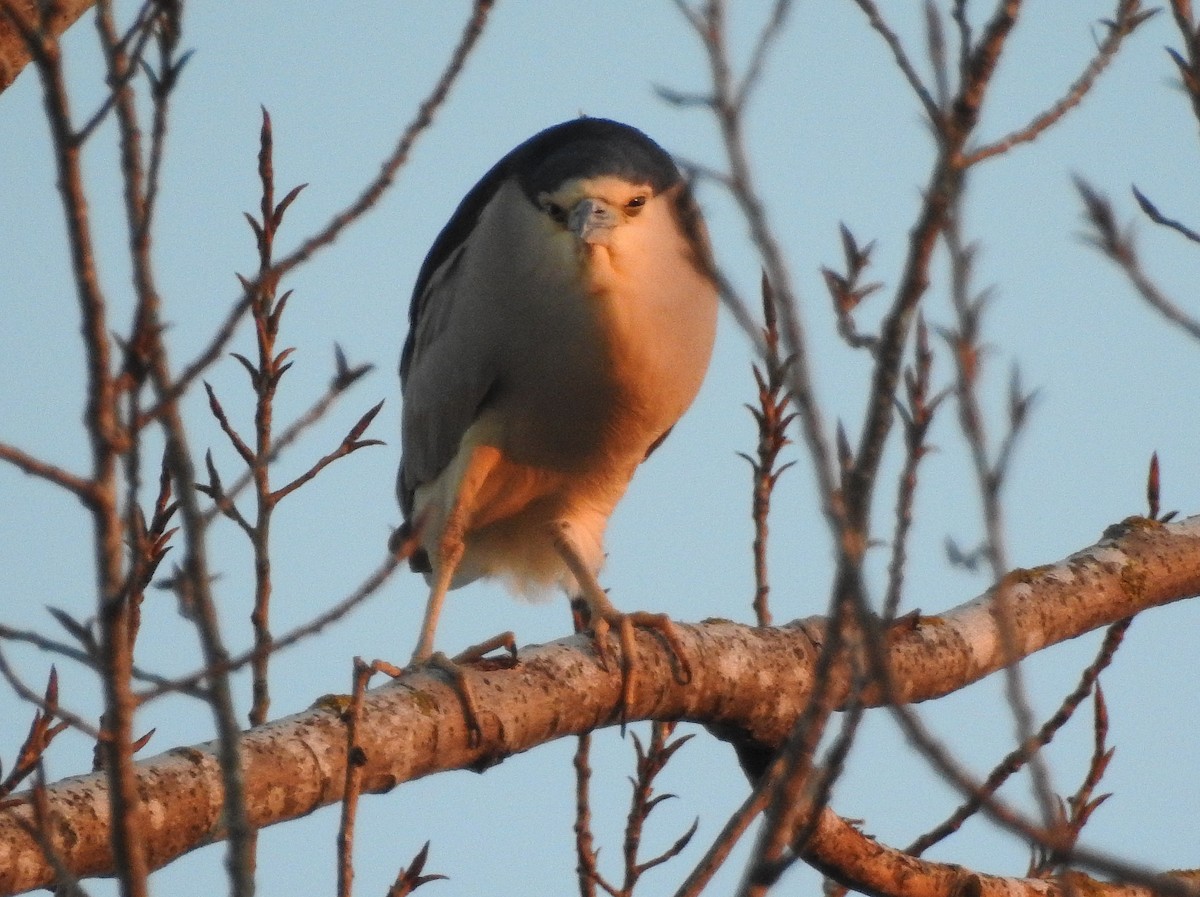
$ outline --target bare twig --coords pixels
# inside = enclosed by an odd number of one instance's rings
[[[1178,221],[1170,218],[1163,214],[1151,200],[1134,185],[1131,189],[1137,202],[1144,212],[1151,220],[1160,225],[1176,231],[1190,241],[1196,243],[1200,243],[1200,233]]]
[[[25,740],[19,748],[16,761],[6,777],[0,781],[0,804],[22,781],[39,767],[45,752],[54,738],[69,726],[65,721],[54,722],[58,708],[58,681],[56,669],[52,666],[43,700],[43,706],[36,711]]]
[[[835,478],[831,451],[809,368],[808,343],[782,248],[767,220],[765,206],[754,180],[744,140],[742,112],[737,100],[751,88],[746,82],[736,88],[725,41],[725,3],[719,0],[708,3],[700,13],[679,0],[676,4],[684,13],[707,53],[713,90],[709,106],[719,125],[728,167],[724,180],[748,225],[771,287],[778,299],[776,305],[783,324],[782,331],[788,355],[794,357],[788,368],[787,384],[812,461],[823,508],[831,524],[836,526]],[[678,102],[678,95],[659,91],[669,101]],[[728,304],[734,295],[723,291]],[[757,337],[756,326],[747,330]],[[739,320],[751,320],[744,313]]]
[[[845,264],[844,274],[824,266],[822,271],[837,317],[839,335],[853,348],[874,349],[878,343],[878,337],[858,333],[854,323],[853,312],[866,298],[880,289],[882,285],[878,283],[860,283],[860,278],[870,264],[870,257],[874,247],[874,241],[861,248],[848,226],[842,224],[840,228]]]
[[[43,765],[39,762],[35,769],[35,779],[31,797],[34,814],[32,832],[49,864],[54,868],[56,880],[56,897],[86,897],[87,892],[81,886],[78,878],[64,861],[53,840],[54,822],[48,799]]]
[[[698,827],[699,819],[666,850],[653,858],[640,862],[638,858],[644,825],[651,812],[664,801],[675,797],[670,794],[655,795],[653,785],[655,779],[679,749],[691,739],[690,734],[670,741],[676,724],[655,721],[651,725],[651,739],[645,749],[636,733],[631,733],[637,759],[636,772],[624,839],[623,852],[625,869],[623,886],[617,893],[623,897],[631,897],[638,882],[645,872],[674,858],[687,846]]]
[[[792,0],[775,0],[770,16],[766,20],[760,30],[741,78],[741,82],[734,92],[733,104],[740,111],[744,109],[751,93],[760,83],[763,71],[771,46],[780,36],[793,6]]]
[[[317,251],[333,243],[344,229],[370,210],[392,183],[398,171],[407,161],[412,149],[420,135],[430,127],[436,114],[445,101],[482,33],[495,0],[475,0],[471,15],[464,28],[460,39],[439,79],[404,132],[392,153],[383,163],[379,174],[347,208],[335,215],[323,229],[309,238],[297,249],[274,265],[267,276],[278,279],[307,260]]]
[[[385,444],[382,440],[372,439],[365,440],[360,437],[384,405],[382,400],[364,414],[343,439],[337,448],[316,461],[308,470],[271,494],[271,501],[277,504],[280,500],[311,480],[327,466],[337,460],[365,447]]]
[[[1050,743],[1058,732],[1071,718],[1078,707],[1091,691],[1101,673],[1111,662],[1132,620],[1128,619],[1110,626],[1096,658],[1083,672],[1075,689],[1065,697],[1057,711],[1043,723],[1034,737],[1011,752],[998,764],[981,784],[977,792],[973,794],[943,822],[905,848],[906,853],[921,855],[930,847],[956,832],[967,819],[976,814],[1011,776],[1025,766],[1030,756]]]
[[[704,856],[675,893],[675,897],[696,897],[702,893],[716,872],[724,863],[740,839],[754,821],[767,807],[779,773],[767,771],[741,806],[730,818]],[[782,768],[782,764],[777,761],[771,768]]]
[[[69,491],[87,505],[97,498],[94,483],[69,471],[35,457],[14,446],[0,443],[0,459],[8,462],[26,474],[38,477]]]
[[[1097,79],[1114,59],[1125,38],[1132,34],[1141,24],[1157,13],[1158,9],[1142,10],[1140,0],[1118,0],[1115,18],[1105,22],[1107,34],[1080,76],[1070,85],[1065,94],[1049,108],[1035,117],[1025,126],[1015,130],[1001,138],[969,152],[964,159],[964,165],[971,166],[988,158],[1007,152],[1017,145],[1033,141],[1063,118],[1066,114],[1079,105],[1094,85]]]
[[[129,686],[131,661],[125,605],[121,598],[124,584],[122,528],[116,493],[117,455],[125,447],[127,436],[119,422],[105,302],[96,271],[87,201],[82,177],[80,149],[74,133],[58,41],[47,31],[44,20],[38,29],[22,28],[42,82],[70,248],[75,284],[81,312],[88,381],[85,420],[91,443],[93,499],[89,504],[93,522],[106,710],[110,738],[104,741],[112,796],[113,850],[122,871],[122,882],[128,896],[145,895],[147,866],[143,847],[139,803],[132,766],[132,723],[134,703]]]
[[[428,858],[430,843],[427,841],[414,857],[407,868],[400,869],[396,879],[388,891],[386,897],[405,897],[423,885],[436,880],[447,880],[447,876],[440,874],[422,874]]]
[[[766,350],[763,367],[751,365],[758,390],[758,406],[746,405],[754,418],[758,429],[757,457],[739,453],[751,466],[753,479],[752,514],[755,530],[753,545],[755,580],[756,586],[753,607],[758,625],[768,627],[771,623],[767,558],[770,507],[772,494],[780,477],[795,461],[776,467],[779,453],[791,442],[785,434],[795,415],[787,410],[791,398],[783,391],[790,359],[784,361],[779,355],[779,335],[774,297],[764,272],[762,280],[762,298],[765,322],[762,333]]]
[[[573,763],[576,780],[576,809],[574,826],[576,854],[576,870],[581,897],[595,897],[597,884],[600,878],[596,863],[597,856],[591,824],[590,793],[589,785],[591,777],[590,755],[591,733],[578,736]]]
[[[128,87],[137,74],[142,61],[142,56],[150,39],[152,32],[149,26],[151,22],[150,13],[157,0],[145,0],[134,21],[126,31],[125,36],[114,44],[114,49],[118,49],[128,57],[129,62],[119,79],[110,83],[110,90],[97,109],[83,126],[78,129],[75,136],[76,142],[83,146],[116,106],[119,91]],[[130,50],[131,39],[134,43]]]
[[[815,790],[833,784],[829,781],[821,785],[814,756],[834,709],[844,696],[836,693],[830,671],[845,646],[845,636],[856,604],[861,604],[861,588],[854,578],[861,569],[858,564],[842,565],[838,587],[858,590],[858,597],[838,595],[832,606],[833,612],[814,672],[812,695],[767,774],[773,781],[760,783],[760,787],[769,788],[764,822],[738,893],[740,897],[763,897],[799,854],[792,851],[793,845],[802,844],[818,815],[811,800]]]
[[[928,332],[923,320],[919,317],[917,323],[913,365],[905,373],[906,403],[897,407],[903,422],[906,448],[904,465],[900,476],[895,507],[896,522],[892,540],[891,557],[888,570],[888,582],[883,609],[883,620],[892,620],[898,611],[902,599],[907,557],[908,538],[911,528],[919,465],[930,449],[926,442],[928,430],[933,421],[935,412],[948,393],[943,390],[930,397],[930,384],[933,356],[929,346]]]
[[[1107,747],[1108,715],[1101,687],[1097,681],[1093,697],[1093,715],[1094,747],[1087,771],[1077,791],[1060,804],[1059,828],[1063,833],[1064,847],[1052,851],[1035,844],[1028,874],[1035,877],[1047,878],[1066,871],[1072,849],[1092,815],[1111,795],[1107,793],[1093,797],[1096,787],[1102,778],[1116,749]]]
[[[52,705],[43,696],[24,682],[11,667],[4,652],[0,649],[0,675],[20,699],[36,707],[48,717],[53,717],[68,723],[70,727],[99,742],[104,740],[109,736],[80,715],[67,710],[59,705],[56,700]]]
[[[266,463],[272,464],[282,455],[283,451],[295,443],[300,436],[326,415],[333,405],[349,387],[373,368],[369,363],[350,367],[341,348],[335,345],[335,374],[324,394],[273,439]],[[244,471],[227,486],[221,486],[213,476],[210,468],[210,484],[200,490],[211,496],[216,503],[205,514],[205,519],[209,522],[221,513],[238,521],[241,515],[230,513],[232,502],[253,480],[253,472],[248,469]],[[214,483],[221,487],[215,489]]]
[[[980,341],[982,314],[989,296],[986,290],[978,296],[972,295],[971,279],[976,248],[965,243],[962,235],[961,202],[954,202],[943,231],[951,267],[951,298],[957,318],[956,330],[946,333],[956,364],[955,390],[961,430],[973,458],[986,535],[980,552],[990,563],[992,577],[999,587],[1000,630],[1008,650],[1017,657],[1015,625],[1007,611],[1003,578],[1009,569],[1002,496],[1015,443],[1026,422],[1033,396],[1024,394],[1015,370],[1011,381],[1008,426],[995,460],[991,457],[978,391],[983,351]],[[1005,668],[1006,693],[1015,724],[1017,744],[1029,744],[1034,738],[1034,718],[1025,687],[1023,667],[1017,662]],[[1054,817],[1055,798],[1048,768],[1040,754],[1034,751],[1027,759],[1036,797],[1041,805],[1044,824],[1049,825]]]
[[[924,108],[927,116],[935,127],[940,127],[943,116],[938,104],[921,79],[897,35],[884,20],[873,0],[854,0],[866,16],[869,24],[887,44],[893,55],[895,62]]]
[[[1187,57],[1172,48],[1166,49],[1178,68],[1183,89],[1187,94],[1191,103],[1194,117],[1200,122],[1200,38],[1197,34],[1192,11],[1191,0],[1170,0],[1170,6],[1176,26],[1180,33]]]
[[[271,653],[277,653],[318,632],[343,617],[376,592],[416,547],[414,542],[397,554],[389,553],[382,563],[351,593],[324,612],[287,633],[273,638],[269,649]],[[218,667],[205,667],[190,674],[170,680],[159,677],[141,676],[145,681],[152,682],[154,687],[138,695],[139,702],[146,702],[176,691],[187,692],[212,675],[224,675],[242,668],[253,661],[262,649],[257,647],[238,655],[231,657]]]
[[[338,897],[351,897],[353,884],[353,853],[354,831],[358,801],[361,791],[362,770],[364,754],[358,739],[358,727],[362,712],[364,694],[373,672],[371,665],[356,656],[353,663],[353,687],[349,706],[342,716],[346,724],[347,756],[341,818],[337,839],[338,873]]]
[[[1122,230],[1117,224],[1110,201],[1081,178],[1076,178],[1075,185],[1084,203],[1086,218],[1094,231],[1084,238],[1121,268],[1126,277],[1145,301],[1168,321],[1183,330],[1194,339],[1200,340],[1200,322],[1162,292],[1143,269],[1132,235],[1128,230]]]

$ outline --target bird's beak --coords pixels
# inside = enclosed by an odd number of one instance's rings
[[[609,242],[613,229],[620,219],[618,211],[600,199],[586,198],[576,204],[569,214],[568,223],[569,229],[583,242],[604,245]]]

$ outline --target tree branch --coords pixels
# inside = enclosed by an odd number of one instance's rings
[[[998,670],[1015,659],[1005,649],[995,611],[996,595],[1004,594],[1007,619],[1023,633],[1022,657],[1150,608],[1200,594],[1200,516],[1169,525],[1135,517],[1109,529],[1102,541],[1053,565],[1012,572],[999,587],[949,611],[888,630],[888,654],[897,700],[910,703],[943,696]],[[467,668],[470,686],[484,709],[482,743],[471,749],[455,689],[433,673],[417,672],[368,693],[358,741],[365,755],[362,778],[364,792],[384,792],[404,782],[449,769],[482,768],[552,740],[616,722],[621,676],[600,669],[587,636],[575,636],[524,650],[515,669]],[[727,739],[772,749],[783,743],[810,697],[819,644],[825,637],[825,620],[813,617],[774,629],[758,629],[722,620],[680,627],[680,634],[695,671],[690,685],[675,682],[670,651],[649,632],[638,631],[639,689],[629,708],[629,719],[677,719],[703,723]],[[312,710],[248,731],[241,740],[248,822],[256,828],[295,818],[341,799],[347,742],[340,708],[318,704]],[[146,848],[153,869],[224,835],[221,818],[223,785],[213,743],[176,749],[136,764],[139,788],[147,808],[171,802],[170,823],[148,830]],[[94,774],[64,780],[47,789],[56,850],[77,876],[112,874],[106,777]],[[0,894],[12,894],[48,884],[55,876],[30,828],[34,811],[26,796],[0,809]],[[853,691],[850,661],[835,663],[828,686],[839,697]],[[857,696],[867,706],[878,706],[882,689],[871,685]]]

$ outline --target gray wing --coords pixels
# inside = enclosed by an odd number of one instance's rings
[[[406,520],[411,516],[414,490],[419,486],[433,481],[452,461],[464,435],[484,407],[496,384],[495,354],[488,342],[495,308],[466,256],[472,251],[468,237],[430,277],[422,295],[415,300],[419,304],[402,363],[402,459],[396,488]]]

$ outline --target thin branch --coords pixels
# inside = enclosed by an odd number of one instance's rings
[[[752,603],[758,625],[768,627],[771,623],[767,555],[771,498],[779,477],[795,462],[789,462],[777,467],[778,454],[791,442],[785,434],[795,415],[787,410],[791,399],[784,389],[790,359],[784,362],[779,353],[779,336],[774,296],[764,271],[761,284],[764,315],[762,338],[766,348],[763,369],[756,364],[752,368],[758,391],[758,406],[746,405],[757,425],[758,439],[756,458],[738,452],[751,466],[753,479],[752,514],[755,530],[753,549],[755,581],[755,595]]]
[[[866,16],[869,24],[881,37],[891,50],[897,66],[901,71],[924,108],[930,122],[939,130],[944,117],[937,103],[917,72],[899,38],[882,17],[873,0],[853,0]]]
[[[775,0],[775,4],[770,15],[761,28],[743,73],[741,83],[734,92],[733,104],[740,111],[744,110],[750,95],[761,80],[764,67],[772,45],[781,35],[788,16],[793,6],[792,0]]]
[[[86,505],[93,503],[97,497],[97,491],[94,483],[73,473],[37,458],[16,447],[0,442],[0,459],[10,463],[26,474],[43,479],[72,493]]]
[[[447,65],[433,89],[420,106],[417,114],[405,130],[391,155],[385,160],[377,177],[347,208],[333,217],[326,227],[308,239],[292,253],[274,264],[267,276],[279,279],[294,268],[308,260],[314,253],[334,242],[344,229],[370,210],[392,183],[397,173],[406,162],[418,138],[432,125],[434,117],[445,101],[483,32],[495,0],[475,0],[472,13],[466,24]]]
[[[338,448],[319,459],[306,471],[284,486],[271,493],[271,501],[276,504],[285,497],[311,480],[331,463],[365,447],[385,444],[380,440],[373,439],[363,440],[359,438],[383,406],[382,400],[366,412],[343,439]]]
[[[798,840],[797,832],[806,832],[815,820],[810,799],[815,788],[820,787],[814,757],[829,720],[844,695],[831,674],[835,662],[841,658],[852,607],[851,600],[835,600],[832,605],[834,616],[829,625],[815,665],[812,690],[779,755],[778,765],[772,764],[770,771],[777,777],[770,787],[770,795],[764,815],[764,822],[738,892],[739,897],[762,897],[776,882],[791,860],[788,855],[792,844]],[[853,574],[858,568],[842,566],[842,570]]]
[[[767,277],[778,300],[776,304],[782,319],[785,344],[794,361],[790,364],[787,385],[801,422],[801,428],[811,458],[824,512],[832,526],[836,526],[835,481],[832,456],[809,368],[808,342],[782,248],[767,221],[765,205],[755,184],[744,140],[741,113],[736,103],[732,72],[725,43],[724,2],[708,3],[702,15],[679,3],[708,56],[713,92],[711,108],[719,126],[729,171],[727,177],[730,192],[749,228],[752,239],[760,254]],[[744,308],[734,310],[742,323],[752,321]],[[750,325],[746,330],[758,341],[757,325]],[[736,294],[722,290],[722,296],[728,303]]]
[[[1107,23],[1107,35],[1081,74],[1070,86],[1064,95],[1049,108],[1032,119],[1029,124],[966,154],[963,164],[969,167],[993,156],[1002,154],[1021,144],[1032,142],[1080,104],[1103,72],[1114,59],[1124,39],[1158,10],[1141,11],[1140,0],[1119,0],[1114,20]]]
[[[288,648],[302,640],[318,633],[330,624],[339,620],[377,592],[416,547],[414,543],[397,555],[389,554],[378,568],[373,572],[350,594],[308,622],[272,639],[269,650],[272,654]],[[187,692],[206,680],[211,675],[224,675],[238,670],[254,661],[264,649],[255,647],[241,654],[230,657],[217,667],[206,666],[187,675],[169,680],[159,678],[154,687],[138,695],[140,703],[147,702],[167,694],[179,691]],[[150,682],[150,677],[141,677]]]
[[[58,704],[58,679],[56,670],[52,665],[46,689],[42,699],[44,708],[40,707],[35,713],[26,737],[18,751],[16,760],[8,774],[0,783],[0,804],[28,776],[38,769],[49,746],[55,737],[70,725],[66,721],[52,722],[57,716]]]
[[[1131,234],[1120,229],[1116,222],[1110,201],[1081,178],[1076,178],[1075,185],[1085,205],[1086,218],[1094,230],[1086,239],[1107,257],[1117,264],[1145,302],[1171,323],[1183,330],[1194,339],[1200,340],[1200,321],[1191,316],[1159,289],[1143,268]]]
[[[250,307],[251,301],[249,294],[243,294],[232,306],[208,344],[195,359],[184,367],[169,389],[159,394],[155,405],[139,414],[130,427],[136,431],[158,420],[166,408],[176,402],[212,364],[218,361],[235,334],[238,326]]]
[[[78,878],[67,865],[53,843],[54,822],[47,797],[44,767],[40,762],[35,771],[35,782],[32,791],[33,823],[29,828],[43,855],[55,872],[55,897],[87,897],[87,893],[82,887]]]
[[[938,407],[948,394],[943,390],[930,397],[930,381],[933,358],[924,321],[919,317],[917,322],[913,365],[905,374],[907,403],[897,407],[903,421],[906,448],[904,464],[900,475],[895,506],[895,522],[888,572],[888,580],[882,615],[884,620],[894,619],[901,604],[907,560],[907,547],[912,524],[919,465],[930,450],[926,438]]]
[[[126,616],[122,599],[124,553],[116,493],[117,455],[127,441],[119,422],[106,305],[97,274],[79,146],[74,137],[59,43],[45,31],[43,20],[41,29],[28,44],[41,78],[64,211],[76,291],[80,305],[87,374],[87,404],[84,418],[92,449],[94,499],[89,506],[92,514],[98,591],[97,600],[108,738],[101,743],[108,758],[105,767],[111,787],[112,848],[121,869],[122,887],[128,897],[145,895],[147,871],[137,789],[132,766],[132,723],[134,704],[129,686],[131,659]]]
[[[119,78],[110,84],[110,90],[97,109],[83,126],[78,129],[74,138],[80,146],[87,142],[95,131],[115,108],[119,91],[128,87],[137,74],[142,61],[143,54],[151,36],[150,21],[150,14],[157,0],[145,0],[124,38],[114,46],[124,48],[134,36],[137,39],[133,49],[127,53],[130,63]]]
[[[1139,205],[1147,216],[1156,223],[1176,231],[1193,243],[1200,243],[1200,234],[1186,225],[1161,213],[1155,204],[1134,185],[1132,191]]]
[[[943,232],[951,270],[951,299],[957,318],[957,328],[950,336],[957,373],[955,389],[960,427],[973,459],[985,526],[983,553],[989,561],[993,581],[997,584],[1000,631],[1006,648],[1016,657],[1017,628],[1008,613],[1004,578],[1009,569],[1002,497],[1013,446],[1028,417],[1029,398],[1020,393],[1019,382],[1014,376],[1008,431],[995,461],[991,460],[978,388],[983,350],[979,343],[982,314],[989,295],[972,296],[971,280],[976,249],[964,242],[961,197],[953,203]],[[1027,692],[1023,667],[1014,661],[1004,671],[1007,699],[1013,715],[1017,743],[1024,746],[1034,741],[1034,718]],[[1044,824],[1049,826],[1055,817],[1055,799],[1048,766],[1036,751],[1027,758],[1034,791],[1042,811]]]
[[[326,392],[292,423],[274,438],[266,461],[272,464],[312,426],[323,418],[332,406],[352,384],[372,369],[372,365],[367,364],[350,367],[339,349],[335,345],[337,370]],[[227,487],[223,487],[221,493],[225,502],[232,502],[253,480],[253,473],[246,469]],[[205,522],[210,522],[220,513],[227,513],[225,505],[219,503],[205,512]]]
[[[766,809],[779,774],[769,772],[762,777],[748,797],[727,822],[704,856],[675,893],[674,897],[698,897],[708,885],[718,869],[725,863],[733,849],[755,820]]]
[[[596,863],[597,856],[591,824],[590,795],[589,785],[591,777],[590,755],[591,733],[578,735],[573,764],[576,780],[575,822],[573,828],[575,834],[576,868],[580,897],[595,897],[597,884],[601,879]]]
[[[9,663],[2,649],[0,649],[0,678],[4,679],[16,695],[24,701],[38,708],[43,713],[66,722],[74,729],[97,741],[104,740],[107,736],[98,728],[86,720],[80,715],[62,708],[56,701],[52,704],[41,694],[21,680]]]
[[[1101,672],[1110,664],[1132,621],[1130,618],[1111,625],[1107,631],[1100,650],[1093,661],[1083,672],[1075,689],[1065,697],[1057,711],[1043,723],[1034,737],[1011,752],[998,764],[981,784],[978,791],[972,795],[942,823],[910,844],[904,851],[917,857],[931,847],[957,831],[965,821],[977,813],[983,805],[1011,776],[1022,768],[1032,754],[1048,745],[1065,723],[1069,721],[1077,708],[1092,690]]]
[[[341,819],[336,843],[338,862],[338,897],[351,897],[354,877],[353,862],[353,849],[356,814],[362,783],[363,749],[358,738],[359,723],[361,718],[365,691],[373,672],[371,665],[355,656],[353,664],[353,687],[349,706],[343,715],[346,726],[346,757]]]
[[[654,781],[681,747],[692,738],[688,735],[669,741],[675,727],[674,722],[655,722],[651,725],[651,740],[644,749],[636,733],[631,733],[637,761],[623,847],[625,870],[623,885],[619,892],[622,897],[631,897],[638,882],[645,872],[674,858],[685,848],[697,829],[698,820],[670,847],[656,857],[643,861],[638,860],[644,826],[650,814],[661,802],[674,796],[669,794],[654,796]]]
[[[448,879],[446,875],[438,874],[422,874],[429,855],[430,842],[427,841],[414,857],[407,868],[400,869],[396,879],[388,891],[386,897],[406,897],[418,888],[432,881]]]

